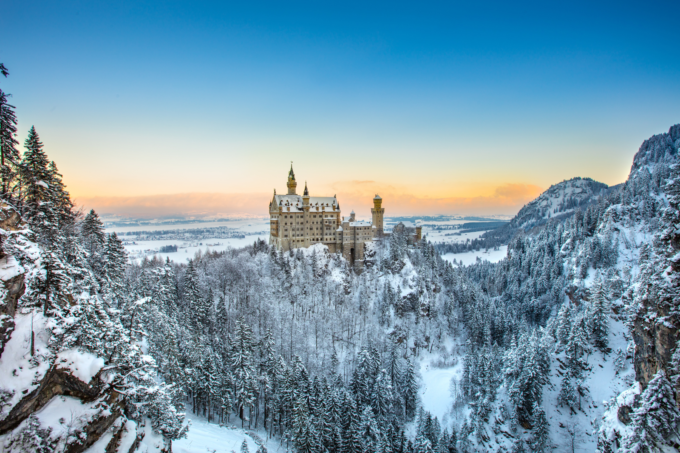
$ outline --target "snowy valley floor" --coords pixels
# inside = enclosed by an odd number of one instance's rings
[[[186,438],[172,442],[172,453],[226,453],[239,452],[244,439],[248,442],[249,453],[255,453],[259,447],[254,438],[256,436],[263,440],[268,452],[274,453],[286,451],[285,445],[281,446],[276,439],[267,440],[263,430],[251,431],[233,425],[221,426],[216,423],[209,423],[206,418],[193,414],[188,411],[187,418],[192,423]]]

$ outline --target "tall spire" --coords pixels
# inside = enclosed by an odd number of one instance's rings
[[[307,186],[307,182],[305,180],[305,187],[303,195],[305,196],[309,196],[309,194]]]
[[[289,172],[287,184],[288,190],[288,195],[295,195],[296,193],[297,182],[296,182],[292,164],[292,160],[291,162],[291,167]]]

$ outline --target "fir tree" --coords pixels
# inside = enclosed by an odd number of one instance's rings
[[[590,301],[587,314],[591,339],[595,347],[604,353],[608,346],[608,335],[609,331],[608,324],[608,314],[607,303],[603,289],[602,281],[598,279],[593,286],[591,293]]]
[[[533,452],[545,452],[551,450],[549,434],[549,425],[544,411],[540,406],[536,405],[533,412],[533,424],[531,437],[529,441],[529,444]]]
[[[624,450],[634,453],[660,452],[671,446],[671,438],[677,438],[678,434],[677,428],[680,421],[680,412],[676,404],[674,392],[663,370],[658,370],[641,395],[639,408],[638,406],[632,415],[632,428],[628,435],[623,439]]]
[[[253,361],[253,352],[252,331],[242,318],[236,321],[234,340],[234,348],[232,352],[231,365],[234,373],[235,391],[235,403],[238,410],[243,426],[245,415],[245,409],[251,410],[256,399],[257,385],[257,381],[256,372]]]
[[[17,149],[18,141],[16,140],[17,126],[17,119],[14,106],[8,103],[9,94],[0,89],[0,176],[2,180],[1,188],[3,198],[7,201],[12,201],[15,196],[10,193],[17,173],[20,159],[19,153]],[[0,62],[1,73],[6,77],[10,74]]]

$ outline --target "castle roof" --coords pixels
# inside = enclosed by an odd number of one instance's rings
[[[372,224],[371,222],[365,221],[353,221],[355,222],[350,222],[349,225],[351,227],[358,227],[371,226]]]
[[[303,212],[303,197],[299,195],[274,195],[274,203],[279,206],[283,207],[284,211],[288,211],[284,208],[290,207],[291,212]],[[333,197],[309,197],[309,201],[310,211],[317,211],[313,208],[320,208],[317,210],[322,211],[321,207],[325,207],[327,211],[332,209],[334,207],[339,210],[339,205],[337,199]]]

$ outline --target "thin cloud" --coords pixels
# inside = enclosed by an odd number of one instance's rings
[[[373,181],[346,181],[330,184],[331,192],[315,193],[314,188],[310,188],[311,196],[337,194],[343,213],[355,210],[360,217],[369,217],[374,195],[380,193],[387,215],[425,215],[448,214],[473,215],[514,214],[525,204],[533,199],[543,191],[540,187],[530,184],[503,184],[492,189],[490,194],[471,197],[420,197],[409,194],[403,189]],[[266,216],[269,202],[273,194],[257,193],[236,194],[232,193],[180,193],[176,194],[125,197],[80,197],[75,201],[86,209],[94,209],[101,214],[117,215],[125,217],[142,218],[246,216]]]

